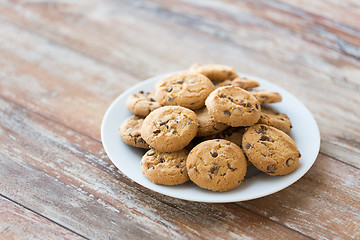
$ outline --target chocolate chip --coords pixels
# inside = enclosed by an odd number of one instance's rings
[[[212,126],[214,130],[218,131],[220,129],[218,129],[214,126]]]
[[[262,141],[270,141],[270,138],[268,136],[264,135],[262,135],[260,139]]]
[[[166,90],[168,92],[170,92],[174,89],[171,87],[167,87]]]
[[[156,151],[155,153],[155,150],[149,150],[147,154],[147,156],[151,156],[155,155]]]
[[[251,108],[248,112],[250,113],[255,110],[255,108]]]
[[[190,120],[187,122],[187,125],[191,125],[193,122],[194,121]]]
[[[261,154],[262,157],[266,157],[266,155],[262,153]]]
[[[177,84],[183,84],[183,81],[178,81]]]
[[[156,130],[154,130],[153,132],[154,134],[158,134],[162,131],[158,129]]]
[[[174,166],[177,168],[181,167],[180,166],[180,163],[176,163]]]
[[[210,169],[210,171],[212,174],[216,172],[218,170],[218,166],[214,164]]]
[[[268,165],[267,167],[267,171],[271,173],[272,173],[277,169],[276,165],[272,164],[273,165]]]
[[[225,110],[223,113],[228,116],[232,115],[231,114],[229,110]]]
[[[155,99],[152,98],[148,99],[152,102],[156,102]]]
[[[209,173],[208,175],[210,178],[211,180],[212,178],[212,177]]]
[[[280,118],[281,121],[284,121],[284,118]]]
[[[234,102],[233,99],[234,98],[228,97],[228,99],[232,102]]]
[[[160,126],[162,126],[166,124],[165,122],[161,121],[158,122]]]
[[[227,96],[225,94],[221,93],[220,96],[222,98],[226,98]]]
[[[298,157],[301,158],[301,154],[302,153],[298,152]]]
[[[141,137],[137,139],[136,142],[139,143],[146,143],[143,138],[141,138]]]
[[[251,144],[247,143],[245,145],[245,149],[249,149],[251,146]]]
[[[174,99],[175,98],[169,97],[168,96],[167,101],[172,102]]]
[[[252,105],[249,101],[246,105],[246,107],[251,107]]]
[[[290,158],[286,161],[286,165],[290,167],[290,166],[294,164],[294,160],[291,158]]]
[[[220,140],[218,139],[215,140],[216,142],[220,142]]]
[[[143,94],[144,94],[144,91],[141,91],[138,93]]]
[[[220,176],[224,177],[226,174],[227,173],[224,173],[220,175]]]
[[[265,142],[259,142],[262,144],[266,146],[267,146]]]
[[[155,167],[156,166],[152,165],[148,168],[151,169],[155,169]]]
[[[164,163],[165,161],[166,160],[162,157],[160,157],[159,160],[160,163]]]
[[[231,168],[233,167],[229,164],[231,163],[227,163],[227,166],[231,171],[235,171],[237,169]]]
[[[255,104],[256,109],[259,109],[259,105],[257,104]]]
[[[266,129],[268,129],[263,125],[262,124],[259,130],[255,130],[256,133],[261,134],[259,133],[264,134],[266,133]]]
[[[211,156],[214,158],[215,158],[219,155],[218,154],[217,152],[212,152],[214,153],[210,152]]]

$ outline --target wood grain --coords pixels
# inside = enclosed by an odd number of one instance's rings
[[[301,239],[359,239],[360,209],[360,172],[360,114],[357,108],[360,104],[360,23],[359,4],[352,0],[292,1],[284,0],[236,1],[232,0],[194,1],[187,0],[85,1],[20,1],[0,0],[0,141],[2,148],[0,152],[0,193],[7,198],[0,198],[0,229],[9,238],[26,238],[21,232],[37,231],[39,238],[57,238],[59,234],[71,239],[83,236],[92,239],[236,239],[240,238]],[[310,109],[318,123],[322,137],[321,152],[315,164],[306,175],[293,185],[279,192],[257,200],[228,204],[191,203],[157,194],[131,181],[119,172],[107,157],[100,142],[100,123],[107,106],[121,93],[136,83],[157,74],[188,68],[193,62],[229,64],[239,71],[261,77],[281,86],[296,96]]]
[[[257,238],[268,235],[279,238],[286,236],[303,240],[305,236],[257,214],[251,212],[234,204],[217,204],[191,203],[163,196],[146,189],[134,183],[119,173],[106,156],[100,143],[63,126],[48,120],[19,106],[0,99],[0,132],[5,137],[0,140],[4,148],[0,154],[0,175],[3,179],[0,183],[0,193],[28,207],[34,211],[50,218],[54,221],[88,238],[105,239],[110,238],[137,239],[194,238],[210,238],[215,235],[224,238],[231,238],[242,237]],[[22,176],[15,179],[11,176]],[[10,183],[15,180],[16,185]],[[43,194],[45,187],[47,194]]]
[[[0,197],[0,239],[15,239],[19,240],[24,239],[68,239],[84,239],[84,238],[67,230],[62,227],[28,210],[21,206],[16,204],[5,198]]]
[[[5,63],[17,66],[29,52],[38,56],[25,59],[30,69],[37,68],[37,72],[27,70],[27,77],[34,79],[34,92],[25,94],[27,87],[19,88],[6,86],[6,92],[2,94],[30,108],[91,136],[99,139],[99,123],[107,105],[131,83],[160,73],[187,68],[192,62],[219,62],[235,66],[238,70],[265,78],[286,88],[304,102],[315,115],[323,137],[321,152],[360,168],[357,157],[360,153],[360,129],[355,127],[360,116],[358,111],[353,111],[354,107],[360,104],[358,75],[360,74],[360,64],[355,55],[345,54],[338,41],[346,43],[347,49],[358,49],[357,40],[360,35],[357,30],[350,30],[329,20],[308,14],[300,14],[290,7],[286,8],[275,1],[269,1],[258,3],[251,1],[234,2],[230,1],[214,1],[211,5],[206,1],[197,1],[194,7],[188,1],[172,2],[155,1],[118,2],[109,1],[106,5],[99,2],[56,3],[36,2],[20,4],[5,1],[0,6],[0,12],[5,19],[12,23],[5,24],[7,34],[3,35],[4,41],[13,43],[13,51],[1,54],[7,57]],[[49,96],[50,89],[46,87],[49,77],[56,79],[64,99]],[[66,104],[75,103],[74,109],[60,117],[55,115],[65,107],[60,102]],[[17,47],[31,44],[43,47],[32,52],[33,46],[25,48]],[[73,93],[89,92],[94,95],[77,97]],[[74,76],[81,78],[81,84],[73,84]],[[87,77],[80,71],[91,71],[96,73]],[[48,64],[39,63],[43,57],[47,57]],[[80,116],[78,109],[86,110],[84,117]],[[69,89],[69,83],[74,90],[68,93],[63,89]],[[59,64],[62,66],[59,71],[54,71]],[[40,89],[49,94],[39,94]],[[57,51],[52,56],[48,54],[52,51]],[[267,11],[261,11],[265,4]],[[343,128],[336,128],[340,122]],[[85,8],[88,14],[82,14]],[[181,44],[177,43],[181,35]],[[41,96],[41,102],[35,96]],[[59,90],[52,90],[55,95]],[[100,98],[106,98],[102,103]],[[64,58],[53,57],[59,55]]]

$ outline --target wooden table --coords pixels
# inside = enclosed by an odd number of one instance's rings
[[[360,2],[355,0],[292,1],[288,0],[233,1],[229,0],[133,1],[14,1],[2,0],[0,7],[0,239],[7,239],[231,239],[360,239]],[[301,100],[312,112],[319,126],[322,138],[320,154],[310,171],[293,185],[275,194],[251,201],[223,204],[212,204],[183,201],[158,194],[135,183],[123,175],[110,161],[103,149],[100,136],[100,127],[103,114],[111,102],[126,89],[147,78],[162,73],[188,68],[193,62],[229,64],[239,71],[262,77],[282,86]]]

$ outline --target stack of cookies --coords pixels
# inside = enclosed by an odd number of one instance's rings
[[[274,110],[268,105],[282,101],[281,95],[276,92],[261,90],[256,91],[251,89],[259,86],[259,83],[251,79],[240,77],[232,67],[221,65],[201,65],[195,64],[186,72],[172,74],[157,83],[153,92],[146,93],[142,92],[131,95],[126,102],[126,106],[134,115],[126,120],[120,127],[120,135],[124,142],[135,147],[148,149],[141,161],[141,169],[144,175],[156,184],[171,185],[182,184],[190,180],[200,187],[219,192],[228,191],[237,187],[243,182],[249,165],[254,165],[257,169],[270,175],[284,175],[294,171],[297,167],[301,156],[295,143],[287,134],[291,129],[291,122],[287,115]]]

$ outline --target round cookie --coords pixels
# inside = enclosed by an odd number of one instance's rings
[[[292,125],[290,120],[286,114],[280,113],[267,106],[262,106],[260,119],[259,119],[258,123],[263,124],[274,127],[285,132],[286,133],[290,132]]]
[[[224,123],[229,125],[233,127],[246,126],[250,126],[254,124],[259,120],[260,116],[260,104],[256,98],[249,93],[249,92],[238,87],[230,86],[225,86],[217,89],[210,94],[205,103],[210,115],[214,117],[215,121]]]
[[[199,126],[198,131],[196,136],[199,137],[203,137],[213,135],[221,132],[227,128],[229,126],[223,123],[216,122],[213,117],[209,115],[207,108],[203,108],[196,111],[194,112],[196,113],[199,124]]]
[[[254,91],[249,91],[252,95],[256,97],[260,103],[261,104],[275,103],[280,102],[282,101],[282,97],[280,93],[276,92],[269,91],[265,90],[258,90]]]
[[[285,175],[290,173],[296,169],[299,163],[299,159],[301,156],[295,143],[286,133],[273,127],[261,124],[257,124],[248,128],[243,137],[242,143],[243,149],[249,161],[258,169],[270,175]]]
[[[240,147],[230,141],[219,139],[209,140],[201,143],[192,149],[188,156],[186,164],[189,177],[194,183],[202,188],[208,189],[214,191],[224,192],[235,188],[241,184],[246,174],[247,169],[247,165],[245,157]]]
[[[205,100],[208,96],[215,88],[212,82],[208,78],[201,74],[197,73],[185,72],[173,74],[158,82],[156,86],[156,99],[160,104],[165,105],[176,105],[185,107],[194,110],[199,109],[205,106]]]
[[[260,85],[257,81],[244,77],[238,77],[232,80],[226,80],[215,85],[215,87],[230,86],[234,86],[239,87],[243,89],[248,89],[257,87]]]
[[[140,165],[143,174],[155,184],[170,185],[176,185],[184,183],[189,179],[187,172],[186,165],[186,160],[188,155],[188,151],[184,149],[180,151],[169,153],[159,152],[154,149],[150,149],[142,158]]]
[[[140,116],[145,117],[152,111],[156,109],[161,107],[161,105],[155,100],[155,96],[153,92],[144,93],[143,91],[138,92],[140,93],[133,94],[129,96],[126,102],[126,106],[130,112],[131,111],[134,114]]]
[[[141,135],[146,142],[152,147],[161,152],[172,152],[181,150],[189,144],[192,139],[196,136],[198,127],[198,121],[196,115],[193,111],[183,107],[177,106],[165,106],[151,112],[144,120],[141,130]]]
[[[140,148],[149,149],[149,146],[144,140],[141,136],[141,127],[143,123],[144,119],[138,116],[133,115],[122,123],[119,130],[119,133],[123,141],[127,144],[136,147]]]
[[[230,67],[225,65],[213,64],[203,65],[197,64],[193,64],[188,71],[200,73],[204,75],[208,78],[213,81],[222,81],[235,79],[238,75],[233,67]]]

